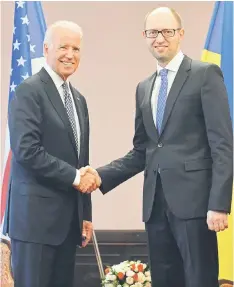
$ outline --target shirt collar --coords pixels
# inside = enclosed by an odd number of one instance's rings
[[[180,50],[175,57],[167,64],[164,68],[162,67],[157,63],[157,73],[159,74],[160,71],[165,68],[165,69],[168,69],[170,71],[176,72],[178,71],[181,64],[183,60],[184,56],[184,55]]]
[[[50,66],[46,63],[45,62],[44,67],[45,69],[48,73],[52,79],[57,89],[59,89],[62,85],[64,82],[64,81]],[[69,83],[68,78],[66,81],[68,85],[69,88]]]

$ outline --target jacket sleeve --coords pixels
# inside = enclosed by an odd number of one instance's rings
[[[201,94],[203,112],[206,126],[207,135],[211,151],[213,161],[212,172],[212,183],[209,200],[208,210],[230,212],[231,207],[233,172],[233,137],[232,126],[228,101],[227,92],[225,87],[222,73],[219,67],[215,65],[208,65],[206,69]]]

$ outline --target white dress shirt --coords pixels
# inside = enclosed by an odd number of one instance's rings
[[[54,83],[58,91],[60,96],[63,103],[64,105],[64,94],[62,84],[63,86],[64,81],[46,62],[44,65],[45,70],[47,71]],[[68,85],[69,92],[72,100],[72,102],[74,113],[75,120],[77,132],[78,142],[78,156],[79,158],[80,148],[80,128],[79,121],[73,97],[71,92],[69,83],[68,78],[66,81]],[[76,172],[76,176],[74,181],[73,184],[78,185],[79,185],[80,181],[80,173],[78,169]]]
[[[184,57],[183,53],[180,50],[177,55],[163,68],[157,62],[157,75],[153,89],[152,94],[151,101],[151,105],[153,117],[153,119],[156,127],[156,120],[157,106],[158,98],[161,82],[161,77],[159,74],[160,70],[165,69],[169,70],[168,71],[168,76],[167,74],[168,80],[168,82],[167,97],[169,93],[177,73],[182,62]]]

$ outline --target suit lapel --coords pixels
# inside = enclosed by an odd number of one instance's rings
[[[52,104],[58,115],[61,119],[68,131],[69,137],[70,139],[76,155],[77,155],[77,153],[75,141],[72,129],[67,115],[66,110],[62,101],[59,93],[53,81],[49,75],[43,67],[39,73],[41,79],[45,84],[45,90],[49,99]]]
[[[156,127],[154,123],[151,104],[151,99],[154,85],[157,74],[155,73],[148,81],[147,85],[146,83],[145,98],[145,114],[144,112],[145,125],[147,128],[147,129],[151,135],[152,138],[157,141],[158,137],[158,133]]]
[[[169,93],[168,96],[165,109],[164,114],[162,125],[161,134],[165,128],[167,122],[169,118],[175,103],[180,92],[188,76],[188,72],[191,68],[191,59],[186,56],[185,56],[178,71],[176,76]]]

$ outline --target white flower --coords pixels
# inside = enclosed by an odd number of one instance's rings
[[[139,260],[136,261],[124,261],[119,264],[111,266],[110,268],[110,272],[109,273],[105,275],[105,278],[103,282],[103,287],[151,287],[151,278],[150,271],[145,271],[148,269],[148,265],[144,263],[143,263]],[[118,281],[118,276],[114,274],[119,274],[117,273],[121,273],[123,274],[127,277],[125,282],[122,286]],[[136,278],[138,282],[135,282],[134,275],[136,275]],[[136,268],[132,269],[133,265]],[[139,272],[139,268],[141,271],[143,272]]]
[[[138,275],[138,282],[143,283],[144,283],[145,279],[145,277],[143,273],[141,272],[139,272]]]
[[[118,265],[115,265],[111,268],[115,271],[113,272],[119,273],[120,272],[124,274],[125,274],[126,271],[129,270],[128,266],[125,266],[127,265],[122,263]]]
[[[145,274],[146,278],[148,276],[150,276],[150,271],[146,271]]]
[[[106,276],[106,280],[113,281],[114,281],[118,278],[116,276],[111,274],[107,274]]]
[[[130,270],[126,272],[126,276],[130,277],[134,276],[135,273],[131,270]]]
[[[151,282],[151,276],[150,275],[146,277],[145,276],[145,281],[150,282]]]
[[[134,279],[131,277],[127,277],[126,279],[126,283],[128,283],[130,285],[134,283]]]

